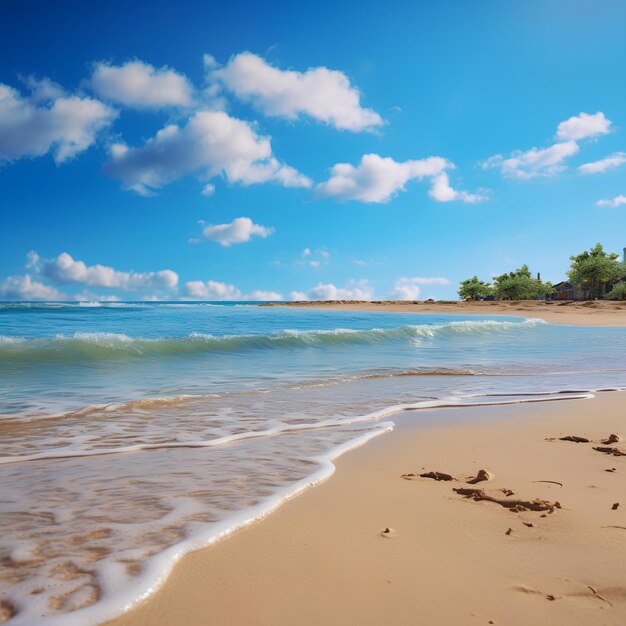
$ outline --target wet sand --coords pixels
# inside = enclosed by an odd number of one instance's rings
[[[569,325],[602,326],[626,326],[626,301],[507,301],[471,302],[455,301],[439,302],[375,301],[371,302],[353,301],[321,301],[309,302],[269,303],[260,306],[279,306],[349,310],[416,313],[437,313],[491,315],[510,315],[541,318],[548,322]]]
[[[339,458],[332,478],[288,502],[276,512],[211,547],[184,557],[162,588],[141,605],[110,624],[115,626],[200,625],[424,624],[429,626],[470,624],[543,625],[626,624],[626,454],[626,442],[602,443],[611,433],[626,433],[625,393],[605,392],[590,400],[570,400],[532,404],[409,412],[395,418],[397,429]],[[438,480],[418,474],[447,473],[453,480]],[[482,470],[487,470],[489,481],[469,483]],[[559,439],[571,435],[591,440],[579,443]]]

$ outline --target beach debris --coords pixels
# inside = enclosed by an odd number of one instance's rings
[[[611,473],[616,471],[616,468],[608,468],[610,469],[605,469],[605,472],[611,472]]]
[[[620,505],[619,502],[617,502],[612,505],[612,510],[616,510],[618,509]]]
[[[617,529],[626,530],[626,528],[625,526],[613,525],[608,525],[606,526],[602,526],[602,528],[610,528]]]
[[[534,524],[531,522],[523,522],[525,526],[530,527],[534,527]]]
[[[395,530],[389,527],[386,527],[385,529],[381,531],[380,535],[383,537],[387,538],[391,538],[394,534]]]
[[[482,469],[478,471],[476,476],[467,481],[468,484],[476,484],[480,482],[492,480],[496,477],[493,474],[487,470]]]
[[[549,480],[538,480],[534,481],[531,482],[535,483],[542,483],[555,484],[561,487],[563,487],[563,485],[561,482]]]
[[[564,441],[569,441],[577,443],[588,443],[591,441],[588,439],[583,437],[572,435],[567,435],[569,436],[560,437],[559,440]]]
[[[560,509],[561,506],[559,502],[552,503],[546,500],[540,499],[531,500],[511,499],[503,499],[488,495],[484,490],[475,488],[453,488],[453,491],[466,498],[476,501],[487,501],[495,503],[514,512],[530,511],[547,511],[552,514],[556,509]]]
[[[603,447],[599,446],[601,447],[594,447],[593,449],[599,452],[615,456],[626,456],[626,452],[621,451],[617,448],[611,447]]]
[[[438,481],[451,481],[456,479],[451,475],[446,473],[434,471],[430,471],[418,475],[423,478],[429,478]]]
[[[611,602],[599,594],[596,589],[589,585],[587,585],[588,589],[592,592],[592,594],[600,600],[608,604],[612,607],[613,605]]]
[[[505,533],[507,536],[512,534],[513,531],[512,528],[509,527],[507,531]]]
[[[610,444],[617,443],[621,441],[621,439],[620,435],[614,433],[609,435],[606,439],[602,440],[601,443],[606,444]]]
[[[550,601],[554,601],[556,600],[556,596],[552,595],[553,594],[548,594],[546,597],[546,599]]]
[[[4,623],[16,615],[17,611],[13,604],[8,601],[4,600],[0,600],[0,623]]]

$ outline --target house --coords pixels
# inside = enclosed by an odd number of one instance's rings
[[[580,286],[574,286],[570,281],[563,281],[554,285],[554,293],[552,297],[555,300],[583,300],[588,298],[588,290]]]

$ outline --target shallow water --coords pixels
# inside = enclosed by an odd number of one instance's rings
[[[0,592],[16,613],[9,624],[96,624],[120,612],[158,585],[179,556],[212,540],[279,504],[283,499],[332,472],[331,457],[391,428],[394,412],[448,405],[528,401],[582,396],[585,390],[626,386],[626,334],[622,329],[566,327],[529,319],[309,310],[208,303],[112,304],[87,307],[74,304],[0,305]]]

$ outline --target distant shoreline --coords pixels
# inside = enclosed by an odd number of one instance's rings
[[[534,300],[512,301],[441,301],[437,302],[417,301],[357,301],[342,300],[338,301],[308,301],[265,303],[259,306],[275,306],[319,309],[418,313],[442,313],[466,315],[508,315],[540,318],[548,322],[571,325],[626,327],[626,301],[599,300],[595,301],[548,301]]]

